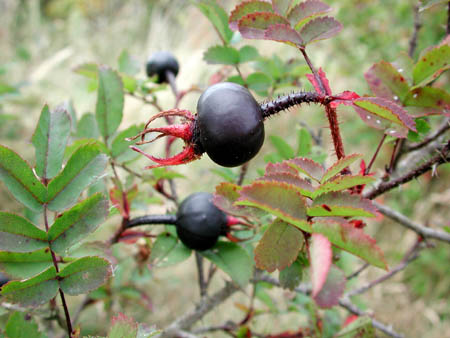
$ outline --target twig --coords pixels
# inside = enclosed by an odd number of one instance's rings
[[[356,277],[369,267],[370,265],[369,263],[365,263],[365,264],[355,271],[346,277],[346,279],[347,281]]]
[[[395,143],[394,148],[392,152],[391,157],[389,164],[390,165],[386,167],[386,172],[389,176],[396,168],[398,162],[402,154],[403,150],[404,142],[405,144],[404,139],[397,139]]]
[[[175,215],[169,214],[166,214],[162,215],[146,215],[139,217],[134,218],[129,220],[126,225],[126,229],[142,225],[149,225],[153,224],[164,225],[173,225],[175,224],[177,219]]]
[[[408,228],[409,229],[414,231],[425,238],[432,238],[449,243],[450,243],[450,233],[445,232],[432,229],[419,224],[408,218],[402,214],[386,206],[373,201],[373,203],[378,209],[382,214],[390,218],[400,224]]]
[[[364,198],[372,199],[400,185],[410,181],[415,178],[420,176],[429,170],[434,166],[447,162],[450,158],[449,154],[450,150],[450,141],[448,141],[443,147],[436,149],[439,153],[421,165],[407,173],[391,181],[387,182],[383,182],[375,188],[368,192],[363,194]]]
[[[386,137],[386,134],[383,134],[383,135],[372,158],[369,164],[366,169],[364,174],[367,175],[370,171],[373,164],[382,146]]]
[[[420,2],[414,6],[414,29],[413,34],[409,42],[409,47],[408,56],[413,57],[415,51],[417,46],[418,33],[422,25],[420,21],[419,8],[420,10]]]
[[[207,285],[205,281],[204,275],[203,262],[203,258],[196,250],[195,255],[196,263],[198,275],[199,288],[201,297],[205,296],[207,293]]]
[[[241,186],[243,182],[245,177],[248,170],[249,162],[245,162],[240,168],[240,174],[237,183],[237,185]]]
[[[450,119],[446,118],[440,126],[431,134],[427,137],[421,142],[409,145],[410,146],[405,146],[405,151],[408,152],[414,151],[419,149],[427,145],[442,135],[448,130],[450,129]]]

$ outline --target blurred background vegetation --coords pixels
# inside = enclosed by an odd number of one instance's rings
[[[190,1],[142,0],[1,0],[0,5],[0,131],[0,142],[16,150],[26,159],[35,158],[30,142],[42,106],[47,102],[52,108],[63,102],[72,102],[78,119],[84,114],[95,109],[96,93],[90,82],[72,71],[82,63],[93,62],[117,68],[119,55],[126,50],[141,66],[139,77],[145,78],[144,65],[150,53],[159,50],[170,50],[179,60],[181,68],[176,84],[183,90],[194,84],[205,89],[212,75],[223,70],[221,66],[206,64],[202,57],[207,48],[220,42],[210,23]],[[368,0],[327,0],[334,9],[333,14],[345,27],[338,37],[312,45],[309,52],[316,66],[325,69],[334,91],[352,90],[361,95],[370,93],[363,75],[372,64],[381,60],[392,62],[408,50],[414,26],[414,7],[418,1]],[[443,337],[450,332],[450,276],[448,269],[450,249],[439,242],[435,248],[427,250],[403,273],[375,288],[359,299],[359,305],[372,309],[379,320],[391,323],[408,337]],[[145,288],[150,298],[144,307],[135,307],[136,296],[131,289],[120,289],[125,297],[120,309],[139,320],[163,326],[192,305],[198,294],[193,258],[178,266],[152,271],[151,283],[144,278],[140,288]],[[450,213],[449,164],[439,170],[440,179],[438,184],[427,175],[390,194],[384,200],[394,208],[425,224],[449,225]],[[277,135],[294,147],[297,143],[298,130],[306,126],[315,133],[321,132],[323,139],[316,155],[332,152],[325,117],[320,107],[309,106],[284,113],[266,125],[266,138]],[[305,301],[279,290],[269,296],[260,289],[260,308],[266,308],[270,318],[262,314],[256,321],[260,331],[277,327],[283,329],[299,327],[298,315],[285,314],[288,306],[305,307]],[[182,198],[195,191],[213,191],[224,175],[237,175],[238,169],[219,172],[209,159],[205,158],[192,164],[175,169],[188,178],[177,181]],[[353,111],[344,107],[339,111],[342,131],[347,153],[360,152],[370,157],[382,134],[365,126]],[[415,235],[387,220],[369,221],[368,232],[374,236],[387,256],[390,266],[395,266],[404,251],[415,241]],[[262,69],[273,82],[277,80],[270,72],[271,62],[285,63],[297,59],[299,76],[307,72],[300,54],[293,48],[266,41],[242,41],[241,45],[248,44],[256,47],[264,58],[246,65],[242,70],[245,74],[254,69]],[[445,35],[446,9],[440,4],[420,12],[422,27],[419,33],[415,60],[423,49],[440,42]],[[132,97],[126,97],[122,128],[144,122],[158,110]],[[271,138],[249,168],[249,179],[256,177],[266,161],[277,156],[276,142]],[[215,313],[204,320],[216,322],[241,315],[239,304],[247,301],[233,298]],[[88,333],[102,334],[107,325],[88,314],[102,309],[89,309],[82,318]],[[4,187],[0,185],[2,210],[23,211]],[[142,213],[172,211],[174,206],[161,201],[150,206],[142,206]],[[378,174],[392,152],[392,142],[384,146],[375,167]],[[157,93],[161,107],[168,109],[174,105],[169,89]],[[183,100],[182,107],[194,111],[198,93],[193,93]],[[342,259],[350,272],[362,262],[344,254]],[[120,245],[116,249],[119,257],[126,257],[135,250],[132,246]],[[358,283],[374,279],[381,271],[367,269]],[[117,272],[117,279],[136,272],[132,260],[129,269]],[[238,1],[219,1],[228,12]],[[345,314],[331,309],[329,318],[345,318]],[[136,171],[148,163],[142,159],[132,164]],[[301,88],[312,89],[303,77],[298,79]],[[111,231],[118,225],[117,219],[109,222],[106,228]],[[146,193],[148,198],[159,196],[148,187]],[[293,87],[282,87],[279,92],[291,91]],[[436,117],[430,117],[430,124],[435,125]],[[449,86],[448,74],[444,86]]]

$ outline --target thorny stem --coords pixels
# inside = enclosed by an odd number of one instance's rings
[[[369,164],[365,170],[364,175],[368,175],[375,160],[383,144],[386,137],[386,134],[383,134],[383,136],[380,141],[374,154]]]

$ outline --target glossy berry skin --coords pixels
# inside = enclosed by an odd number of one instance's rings
[[[227,223],[227,218],[226,214],[216,207],[212,202],[213,197],[210,193],[200,192],[191,195],[184,200],[180,205],[177,214],[176,228],[178,237],[184,245],[194,250],[201,251],[209,249],[213,247],[217,241],[220,235],[226,233]]]
[[[264,127],[261,107],[248,90],[243,86],[233,83],[224,82],[209,87],[200,97],[197,106],[198,121],[197,122],[201,146],[212,160],[219,165],[227,167],[233,167],[241,165],[253,158],[259,151],[264,141]]]
[[[146,72],[149,77],[157,75],[157,83],[167,83],[168,81],[166,74],[167,71],[172,72],[175,77],[179,71],[179,66],[178,62],[174,56],[170,52],[164,51],[160,51],[151,55],[147,62],[146,67]]]

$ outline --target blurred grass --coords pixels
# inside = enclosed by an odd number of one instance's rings
[[[194,84],[205,87],[210,76],[221,67],[205,64],[201,57],[206,48],[220,42],[210,23],[187,1],[141,0],[122,1],[118,0],[3,0],[0,4],[0,79],[17,89],[16,93],[0,96],[0,142],[13,148],[28,160],[35,158],[30,140],[42,106],[47,103],[53,106],[70,99],[74,102],[78,117],[95,109],[96,93],[87,91],[87,81],[72,72],[73,68],[85,62],[95,62],[117,67],[117,58],[125,49],[143,64],[151,52],[162,49],[172,51],[179,59],[182,68],[176,82],[181,89]],[[344,29],[336,38],[312,45],[309,52],[316,66],[325,69],[334,91],[353,90],[361,94],[370,93],[362,74],[374,63],[382,60],[393,61],[399,53],[407,51],[413,27],[413,1],[371,0],[326,1],[336,10],[332,13],[344,24]],[[448,247],[441,244],[425,253],[402,274],[376,287],[358,300],[373,310],[378,319],[394,324],[395,328],[411,337],[443,337],[450,331]],[[198,296],[194,262],[192,258],[174,268],[156,269],[145,287],[153,304],[153,312],[135,306],[135,302],[114,303],[113,311],[124,311],[142,321],[163,326],[190,308]],[[440,169],[440,181],[433,180],[427,175],[390,194],[386,199],[396,209],[425,224],[445,224],[450,217],[448,205],[450,186],[441,183],[449,181],[450,172]],[[295,145],[298,123],[302,121],[315,131],[322,129],[326,151],[333,154],[325,117],[320,107],[309,106],[283,113],[266,125],[266,135],[281,135],[290,145]],[[339,112],[345,146],[348,153],[361,152],[369,159],[381,134],[366,127],[353,111],[344,107]],[[389,221],[369,222],[368,232],[374,235],[387,255],[390,266],[395,266],[401,255],[415,239],[413,234]],[[221,178],[210,171],[215,165],[205,157],[200,161],[176,169],[189,178],[177,181],[181,198],[195,191],[212,191]],[[280,331],[307,323],[307,317],[282,311],[293,294],[280,290],[272,290],[273,300],[280,309],[280,314],[261,315],[254,322],[255,331],[270,332],[275,328]],[[421,13],[423,27],[420,32],[415,57],[425,48],[439,42],[445,33],[446,12],[438,6]],[[243,314],[233,302],[248,304],[250,290],[245,295],[241,293],[204,319],[203,324],[221,324],[223,320],[242,318]],[[145,121],[157,110],[127,96],[122,130],[129,125]],[[276,52],[284,61],[301,56],[293,48],[267,41],[244,41],[257,47],[262,55],[269,57]],[[106,329],[106,318],[92,320],[104,311],[99,303],[82,315],[86,333],[101,334],[99,325]],[[256,169],[264,166],[264,156],[275,150],[267,141],[264,148],[250,166],[248,180],[257,177]],[[22,211],[4,187],[0,185],[2,210]],[[392,150],[392,144],[386,144],[375,166],[378,172],[382,171],[381,164],[386,162]],[[165,110],[173,105],[172,95],[167,91],[157,95]],[[182,102],[183,108],[194,111],[198,94],[192,94]],[[383,272],[370,269],[361,275],[359,283],[375,278]],[[163,212],[174,209],[171,205],[152,206],[146,212]],[[130,245],[123,248],[125,256],[134,254],[137,247]],[[119,221],[112,219],[105,228],[111,233]],[[141,159],[132,166],[139,171],[147,162]],[[237,1],[220,1],[229,11]],[[356,268],[362,262],[351,257],[349,266]],[[216,278],[213,290],[222,285],[221,278]],[[71,304],[79,299],[69,298]],[[135,267],[130,259],[130,269]],[[259,301],[258,307],[265,308]],[[100,233],[99,238],[108,234]],[[143,66],[140,75],[144,76]]]

